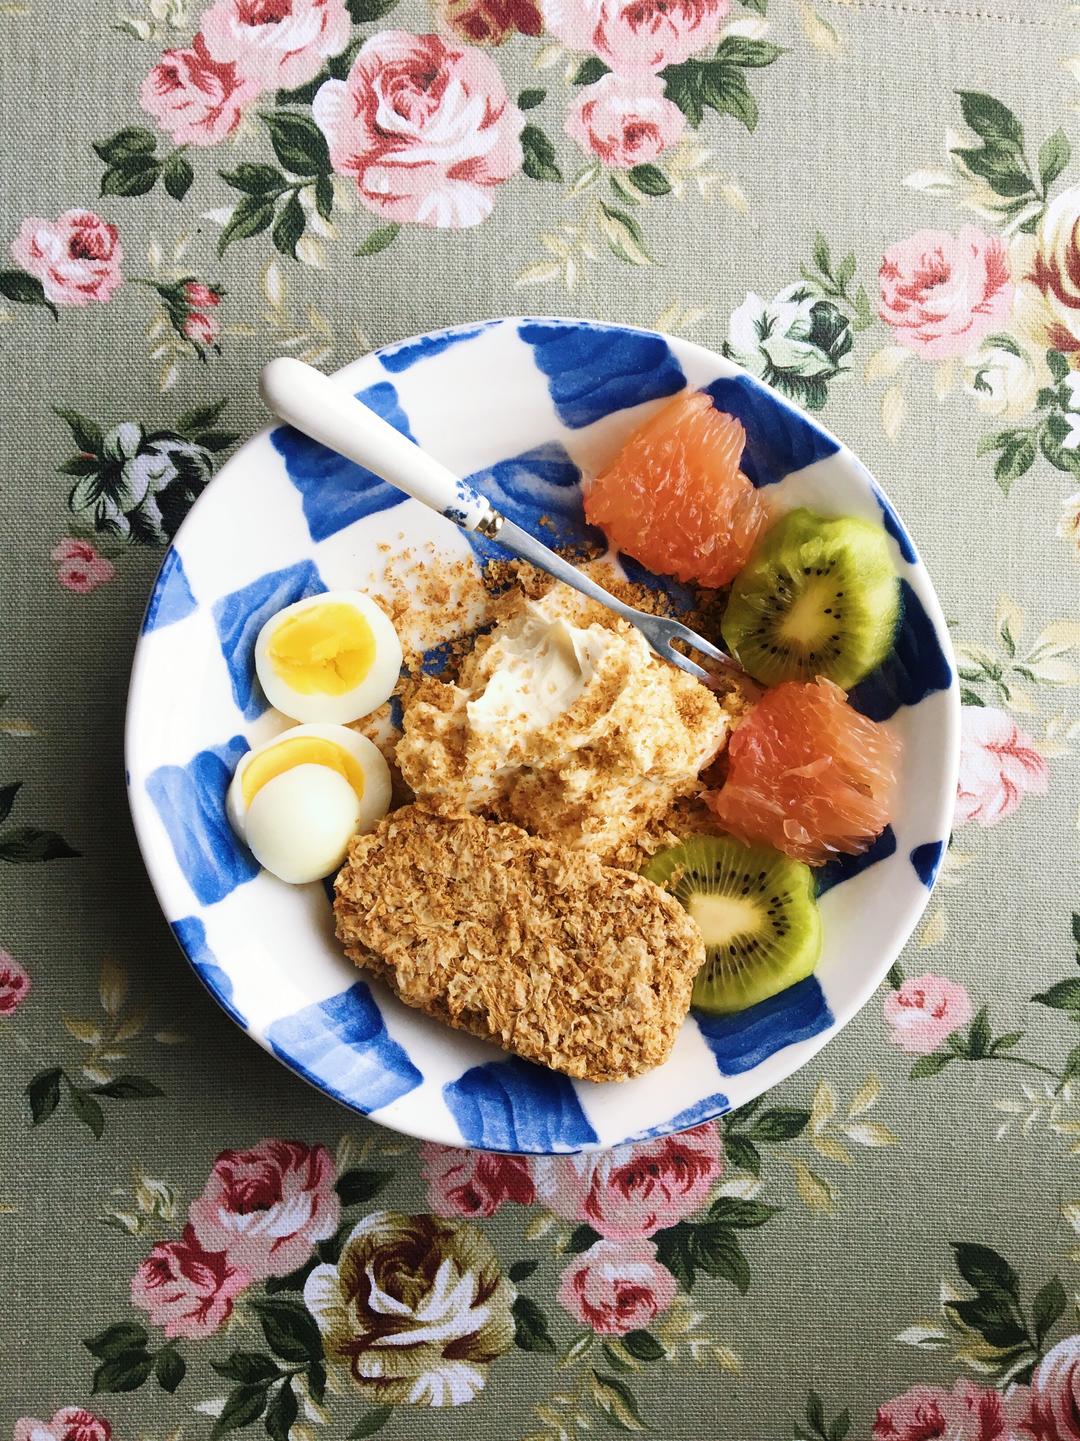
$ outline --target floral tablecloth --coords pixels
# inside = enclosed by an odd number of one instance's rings
[[[257,1435],[559,1441],[614,1429],[673,1438],[1079,1441],[1080,1424],[1080,898],[1077,759],[1080,745],[1080,37],[1076,5],[1040,0],[433,0],[3,0],[0,320],[4,347],[0,1034],[4,1046],[0,1431],[26,1441]],[[125,678],[144,600],[167,538],[239,440],[263,423],[254,380],[265,358],[286,351],[330,369],[377,344],[449,322],[515,311],[591,315],[692,334],[777,385],[851,443],[891,491],[928,559],[953,628],[964,681],[962,772],[953,840],[930,910],[880,995],[811,1065],[770,1095],[715,1125],[607,1155],[530,1162],[422,1147],[359,1120],[295,1080],[231,1026],[183,964],[146,884],[125,808],[121,746]]]

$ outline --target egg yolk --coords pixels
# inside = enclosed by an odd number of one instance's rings
[[[364,680],[374,663],[376,651],[375,637],[366,618],[350,605],[338,601],[306,608],[283,621],[273,631],[268,648],[268,656],[275,673],[297,693],[340,695],[351,690]]]
[[[324,739],[310,736],[284,740],[252,758],[244,770],[241,785],[244,807],[249,806],[255,795],[270,781],[284,772],[303,764],[317,764],[333,770],[342,775],[362,800],[365,788],[364,773],[359,763],[339,745]]]

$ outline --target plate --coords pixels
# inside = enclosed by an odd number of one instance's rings
[[[283,605],[326,589],[356,586],[404,546],[468,558],[471,544],[454,526],[367,472],[281,425],[244,444],[201,495],[162,562],[136,649],[127,710],[126,755],[130,804],[147,871],[174,934],[202,981],[239,1026],[296,1073],[347,1106],[403,1133],[450,1145],[539,1154],[594,1149],[683,1129],[741,1105],[800,1068],[859,1010],[882,981],[926,905],[949,835],[958,764],[959,692],[947,629],[927,571],[890,502],[858,459],[812,419],[726,359],[688,341],[625,327],[554,318],[517,318],[460,326],[411,339],[363,357],[339,373],[359,398],[480,490],[515,521],[559,542],[582,532],[580,475],[598,468],[663,399],[686,386],[703,387],[747,428],[744,470],[774,505],[864,516],[885,528],[901,580],[905,609],[894,655],[851,694],[854,705],[895,732],[904,744],[900,800],[894,822],[865,855],[829,864],[820,875],[825,946],[816,975],[736,1017],[689,1016],[666,1065],[621,1085],[578,1082],[525,1062],[405,1007],[340,956],[325,885],[290,887],[263,873],[231,831],[223,809],[226,784],[241,754],[289,724],[266,703],[253,674],[253,645],[261,624]]]

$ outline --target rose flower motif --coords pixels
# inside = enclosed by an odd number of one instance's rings
[[[57,579],[63,587],[77,594],[88,594],[114,577],[115,569],[111,561],[99,554],[92,543],[72,537],[66,537],[51,551],[50,558],[58,563]],[[5,984],[5,970],[0,964],[0,1014],[5,1013],[4,1003],[5,991],[10,992]],[[17,997],[14,1004],[18,1004],[21,997]]]
[[[884,1018],[891,1029],[889,1040],[899,1048],[911,1054],[928,1054],[937,1049],[952,1032],[967,1024],[974,1012],[967,989],[959,984],[928,973],[918,977],[906,979],[897,990],[889,992],[884,1001]]]
[[[1030,272],[1021,278],[1031,285],[1041,299],[1045,317],[1042,337],[1045,344],[1067,353],[1080,350],[1080,188],[1071,188],[1058,195],[1046,208],[1039,222]]]
[[[328,1151],[322,1145],[267,1139],[244,1151],[228,1150],[219,1155],[201,1196],[194,1200],[189,1211],[190,1222],[201,1244],[209,1251],[225,1251],[232,1265],[244,1268],[254,1279],[285,1275],[308,1262],[316,1242],[334,1235],[340,1220],[341,1204],[335,1189],[335,1165]]]
[[[853,344],[849,318],[814,286],[804,281],[787,286],[768,302],[751,291],[731,315],[723,353],[754,374],[760,376],[809,409],[822,409],[827,399],[827,382],[849,367],[849,357]]]
[[[1005,711],[995,707],[963,706],[956,822],[960,824],[974,821],[985,827],[992,826],[1016,813],[1026,793],[1047,794],[1049,773],[1046,759],[1036,750],[1034,742]]]
[[[173,139],[176,144],[214,145],[236,130],[244,110],[258,95],[262,87],[260,80],[240,74],[234,62],[218,60],[211,55],[202,34],[197,33],[190,48],[177,48],[166,51],[144,80],[140,92],[140,104]]]
[[[421,1174],[428,1183],[428,1203],[434,1214],[445,1217],[491,1217],[506,1201],[529,1206],[535,1201],[535,1188],[526,1160],[520,1157],[460,1149],[427,1143],[421,1149]]]
[[[624,1335],[632,1330],[646,1328],[656,1316],[670,1306],[676,1294],[676,1282],[671,1272],[657,1261],[653,1244],[645,1240],[623,1243],[600,1240],[579,1256],[564,1271],[558,1290],[559,1303],[580,1321],[601,1335]]]
[[[620,76],[653,73],[682,62],[715,40],[730,9],[730,0],[540,0],[547,28],[569,48],[593,52]]]
[[[0,1016],[8,1016],[14,1013],[26,998],[31,988],[31,978],[23,966],[8,951],[0,949]]]
[[[369,209],[389,222],[411,222],[439,228],[463,228],[482,222],[493,209],[493,189],[519,170],[523,159],[520,138],[525,116],[510,100],[499,67],[481,51],[449,44],[436,35],[417,36],[403,31],[385,31],[370,38],[359,50],[347,80],[327,80],[315,95],[312,114],[326,137],[334,170],[355,180],[359,199]]]
[[[674,103],[665,98],[663,80],[651,75],[628,79],[608,73],[583,89],[567,117],[564,131],[586,151],[595,155],[607,166],[626,168],[654,161],[668,148],[679,140],[685,127],[685,117]]]
[[[1029,1400],[1030,1411],[1019,1434],[1026,1440],[1030,1436],[1035,1441],[1080,1441],[1080,1336],[1074,1335],[1063,1339],[1043,1357],[1032,1377]]]
[[[106,302],[123,280],[121,266],[123,255],[117,229],[91,211],[72,209],[64,212],[54,220],[31,216],[24,219],[9,250],[15,263],[40,281],[46,299],[56,305],[84,306],[93,301]]]
[[[1006,1396],[992,1389],[980,1387],[962,1378],[949,1390],[938,1386],[918,1384],[878,1408],[871,1434],[873,1441],[1020,1441],[1028,1436],[1022,1424],[1026,1387]]]
[[[700,1209],[724,1169],[721,1137],[714,1123],[710,1122],[676,1134],[603,1152],[536,1158],[532,1164],[538,1199],[565,1219],[585,1221],[606,1238],[622,1241],[645,1237],[680,1220]]]
[[[110,1441],[112,1430],[110,1423],[105,1419],[81,1407],[67,1406],[56,1411],[50,1422],[31,1417],[22,1417],[16,1420],[13,1433],[13,1441]]]
[[[974,227],[965,225],[956,235],[946,231],[922,230],[886,250],[880,266],[880,318],[892,327],[897,343],[934,361],[967,354],[990,333],[1006,325],[1014,292],[1003,240]]]
[[[344,50],[351,34],[351,20],[342,0],[217,0],[202,14],[201,31],[208,51],[216,60],[234,63],[238,74],[259,84],[264,89],[296,89],[317,76],[327,58]]]
[[[355,1386],[375,1404],[458,1405],[472,1400],[485,1385],[488,1363],[511,1347],[515,1330],[511,1307],[515,1294],[487,1240],[472,1226],[431,1217],[376,1210],[362,1219],[346,1240],[337,1266],[321,1264],[308,1276],[303,1298],[321,1330],[327,1361],[349,1376]]]
[[[209,1252],[200,1244],[192,1225],[188,1223],[179,1241],[158,1242],[140,1265],[131,1281],[131,1300],[135,1306],[148,1312],[152,1323],[163,1327],[167,1338],[181,1337],[195,1339],[212,1335],[232,1313],[234,1298],[250,1284],[252,1278],[247,1271],[233,1266],[223,1251]]]
[[[435,0],[437,10],[451,31],[470,44],[500,45],[516,32],[535,38],[543,32],[543,18],[535,0]]]

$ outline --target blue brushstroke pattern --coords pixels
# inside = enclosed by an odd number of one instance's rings
[[[365,1114],[380,1109],[418,1087],[424,1078],[401,1045],[389,1036],[381,1013],[366,983],[359,981],[343,992],[272,1023],[266,1036],[275,1054],[301,1075],[347,1105]]]
[[[571,1151],[598,1140],[584,1114],[573,1085],[568,1077],[515,1058],[474,1067],[443,1087],[443,1095],[467,1145],[489,1150],[538,1152]]]
[[[732,1075],[749,1071],[780,1050],[819,1034],[833,1024],[833,1016],[818,981],[812,976],[777,995],[739,1013],[723,1016],[707,1016],[694,1011],[698,1026],[722,1073]]]
[[[303,512],[312,540],[322,541],[357,521],[402,503],[406,498],[404,493],[364,468],[351,462],[290,427],[280,427],[271,432],[270,440],[283,459],[290,479],[301,495]],[[390,382],[380,382],[357,393],[357,398],[413,441],[407,416],[400,406],[396,389]]]
[[[685,377],[667,342],[661,337],[619,328],[588,324],[524,322],[518,330],[522,340],[533,348],[536,364],[548,379],[549,392],[560,421],[571,430],[585,427],[614,412],[672,395],[685,387]]]
[[[900,580],[901,614],[894,647],[882,665],[851,690],[849,700],[853,707],[872,720],[881,721],[888,719],[902,706],[913,706],[934,692],[950,688],[953,678],[952,671],[943,651],[934,626],[917,595],[907,581]]]
[[[256,678],[254,660],[255,643],[263,624],[284,607],[299,600],[324,592],[327,588],[313,562],[307,559],[287,568],[266,574],[239,590],[224,596],[214,604],[212,612],[222,652],[229,672],[233,696],[246,719],[254,720],[268,709],[269,705]]]
[[[830,889],[854,877],[878,862],[894,854],[897,848],[896,838],[891,826],[887,826],[867,849],[860,854],[838,856],[815,871],[816,894],[820,896]]]
[[[452,641],[442,641],[430,647],[422,653],[420,669],[422,674],[437,677],[442,675],[446,670],[452,655]]]
[[[724,1093],[714,1093],[678,1113],[665,1124],[646,1129],[626,1138],[628,1142],[638,1142],[685,1130],[726,1113],[730,1108],[730,1101]]]
[[[742,421],[747,437],[741,468],[756,488],[778,483],[790,474],[836,453],[839,445],[806,417],[747,376],[720,378],[705,388],[717,407]]]
[[[945,841],[935,841],[921,844],[910,851],[910,861],[920,880],[928,889],[932,887],[942,861],[945,849]]]
[[[244,736],[236,735],[224,744],[198,752],[185,766],[163,765],[151,773],[145,785],[168,834],[179,866],[201,905],[213,905],[259,873],[259,865],[238,840],[225,814],[225,795],[237,762],[249,748]]]
[[[187,916],[171,923],[171,929],[200,979],[229,1016],[241,1026],[246,1028],[246,1020],[233,1003],[233,981],[218,963],[216,957],[207,944],[206,929],[201,919],[196,916]]]
[[[468,477],[468,483],[490,500],[497,510],[552,548],[607,546],[602,531],[586,523],[580,484],[581,473],[561,444],[550,443],[495,464]],[[465,535],[482,566],[492,559],[506,559],[507,551],[474,531]]]
[[[386,370],[395,374],[403,372],[419,362],[437,355],[461,343],[473,339],[500,322],[489,321],[469,328],[431,334],[384,348],[377,352],[379,361]]]
[[[672,577],[656,575],[631,557],[621,552],[617,552],[617,559],[628,580],[635,584],[642,585],[654,591],[662,591],[668,598],[675,614],[686,614],[694,608],[694,596],[692,590],[686,585]]]
[[[876,484],[873,484],[872,489],[882,513],[885,530],[895,541],[905,561],[911,564],[917,563],[918,557],[912,541],[892,504]]]
[[[148,604],[142,628],[144,634],[156,629],[173,624],[185,618],[197,609],[197,604],[186,575],[180,555],[175,548],[170,547],[165,556]]]

